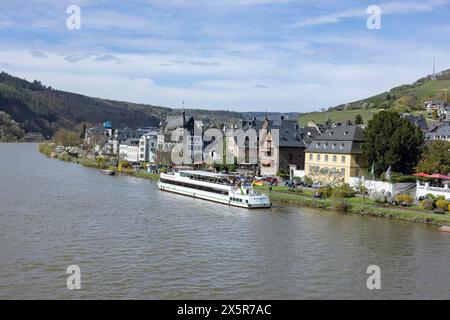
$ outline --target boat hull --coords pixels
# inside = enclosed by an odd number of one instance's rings
[[[247,203],[231,201],[231,198],[227,195],[216,194],[211,192],[204,191],[187,187],[180,186],[176,186],[171,184],[164,183],[159,181],[158,186],[161,191],[165,191],[179,194],[188,196],[199,199],[211,201],[237,207],[251,209],[270,208],[271,206],[270,202],[262,203]]]

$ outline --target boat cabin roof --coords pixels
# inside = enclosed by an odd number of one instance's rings
[[[202,171],[194,170],[182,170],[178,172],[181,174],[185,174],[197,176],[202,176],[212,178],[230,178],[235,176],[228,174],[226,174],[218,173]]]

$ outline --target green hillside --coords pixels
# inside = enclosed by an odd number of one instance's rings
[[[108,120],[112,121],[113,125],[118,128],[129,127],[158,126],[161,120],[170,115],[180,114],[180,110],[157,106],[94,98],[68,92],[60,91],[43,85],[38,81],[30,82],[2,72],[0,76],[0,112],[3,112],[0,121],[0,140],[12,141],[24,138],[26,133],[38,133],[49,139],[59,128],[73,129],[83,124],[92,125]],[[202,120],[208,123],[218,124],[226,122],[232,122],[242,118],[242,114],[237,112],[189,109],[188,115],[192,115],[197,119]]]
[[[304,114],[299,117],[299,122],[301,126],[306,126],[310,120],[316,123],[323,123],[330,119],[335,122],[345,123],[347,120],[354,121],[356,116],[356,115],[360,114],[362,117],[365,123],[373,118],[373,115],[378,111],[375,109],[362,109],[360,110],[357,109],[353,110],[345,110],[347,111],[334,110],[322,112],[315,112]]]
[[[430,76],[425,77],[416,81],[415,83],[407,85],[401,85],[390,90],[368,98],[334,107],[324,112],[314,112],[301,115],[299,119],[300,124],[304,125],[309,121],[314,121],[318,123],[323,123],[329,119],[336,122],[344,122],[347,120],[353,120],[357,114],[361,114],[366,124],[380,109],[389,110],[394,110],[402,112],[407,112],[415,114],[424,114],[424,101],[434,99],[444,100],[449,98],[450,90],[450,70],[445,70],[435,76],[435,80]]]

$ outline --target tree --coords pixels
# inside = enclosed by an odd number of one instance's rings
[[[54,135],[53,138],[54,142],[55,142],[64,146],[79,146],[81,142],[79,137],[79,133],[67,130],[68,129],[61,128],[63,129],[59,129]]]
[[[424,151],[421,159],[416,168],[417,172],[423,172],[431,174],[433,173],[450,174],[450,142],[441,140],[434,140],[429,143]]]
[[[438,114],[437,110],[433,110],[432,115],[432,119],[434,120],[438,120],[439,117]]]
[[[363,146],[363,152],[370,166],[374,165],[374,173],[378,176],[390,166],[392,166],[392,171],[410,174],[420,158],[422,147],[424,140],[422,131],[406,119],[401,118],[399,112],[382,111],[375,115],[373,119],[369,121],[365,133],[366,141]]]
[[[86,128],[87,130],[86,125],[87,124],[83,123],[82,128],[80,135],[80,139],[83,140],[84,140],[86,133]]]
[[[359,125],[364,124],[364,122],[362,116],[359,114],[358,113],[355,117],[355,124]]]

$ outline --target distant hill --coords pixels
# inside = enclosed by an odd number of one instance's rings
[[[450,93],[450,69],[440,72],[434,76],[430,75],[422,78],[411,84],[403,85],[390,89],[390,90],[368,98],[330,108],[324,112],[315,112],[301,115],[299,122],[303,125],[310,121],[323,122],[329,119],[340,122],[344,122],[347,120],[354,120],[355,114],[361,114],[365,122],[369,120],[381,109],[385,109],[396,110],[401,112],[420,113],[423,109],[424,101],[434,99],[445,100]]]
[[[53,89],[42,84],[38,81],[30,82],[2,72],[0,76],[0,111],[4,112],[0,120],[0,140],[14,140],[14,135],[18,139],[22,138],[23,133],[40,133],[46,138],[50,137],[60,128],[74,129],[83,123],[90,125],[102,122],[107,119],[111,121],[116,128],[127,127],[157,126],[168,115],[180,114],[181,110],[158,106],[140,104],[89,97],[82,95]],[[214,123],[218,125],[222,123],[232,123],[243,117],[242,113],[227,111],[217,111],[194,109],[188,109],[187,114],[192,115],[197,119],[203,120],[208,123]]]

